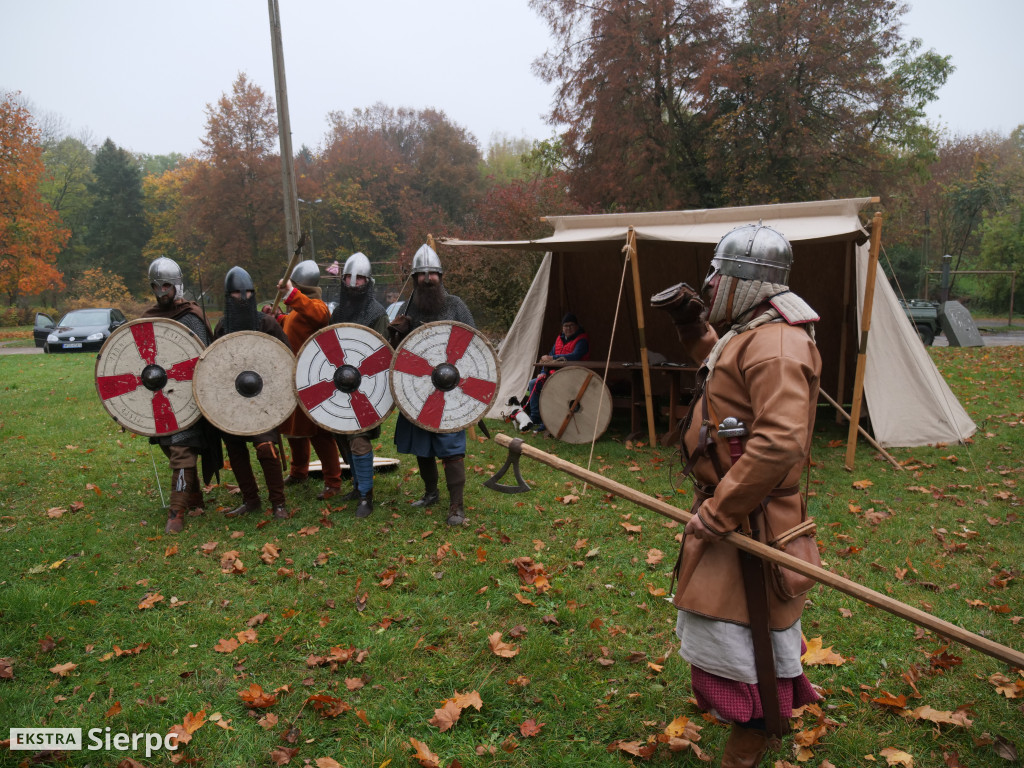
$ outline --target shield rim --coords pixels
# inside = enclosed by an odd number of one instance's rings
[[[385,337],[371,327],[356,323],[335,323],[318,330],[303,343],[295,355],[295,365],[293,370],[292,383],[293,391],[297,404],[316,425],[334,434],[349,435],[356,435],[365,433],[378,427],[389,417],[396,407],[396,403],[391,385],[390,373],[394,362],[395,348],[391,346]],[[392,400],[390,408],[379,420],[370,427],[352,431],[337,430],[326,425],[317,420],[307,408],[298,394],[298,386],[296,380],[298,369],[298,362],[307,345],[326,331],[344,327],[351,327],[368,332],[379,339],[386,346],[391,350],[392,361],[387,370],[388,390]]]
[[[105,352],[112,339],[121,335],[122,331],[136,325],[145,323],[156,324],[170,323],[182,330],[197,343],[200,354],[196,357],[200,357],[206,346],[194,331],[178,321],[167,318],[154,318],[143,317],[127,322],[113,331],[104,342],[97,354],[94,369],[93,382],[102,407],[115,423],[125,430],[146,437],[163,437],[179,433],[195,425],[204,416],[195,398],[194,388],[189,387],[191,399],[197,403],[197,411],[193,418],[183,425],[179,424],[179,428],[171,432],[141,431],[123,422],[110,412],[106,405],[107,400],[103,399],[99,391],[99,367]]]
[[[220,425],[219,421],[211,417],[204,408],[203,404],[196,391],[196,375],[192,380],[193,388],[193,395],[203,416],[212,425],[222,432],[237,437],[250,437],[262,434],[279,428],[281,423],[285,421],[294,409],[295,404],[293,399],[292,407],[282,421],[268,428],[261,428],[255,431],[231,432]],[[285,350],[291,356],[295,358],[289,346],[276,337],[261,331],[242,330],[226,334],[214,340],[202,353],[196,367],[197,372],[201,367],[209,351],[226,339],[243,335],[255,335],[265,337]],[[294,398],[293,387],[288,390]]]
[[[486,405],[478,417],[464,425],[456,428],[434,429],[423,424],[417,419],[411,416],[404,411],[398,397],[395,396],[394,377],[394,367],[400,352],[409,340],[424,329],[439,326],[453,327],[458,326],[470,331],[476,337],[482,341],[494,360],[496,373],[495,382],[495,395],[500,390],[501,372],[500,359],[490,342],[475,328],[467,324],[456,321],[435,321],[423,324],[407,335],[395,349],[392,363],[389,369],[389,383],[396,406],[400,413],[413,424],[429,432],[436,434],[447,434],[461,432],[480,421],[493,405],[493,402]]]
[[[600,438],[609,429],[612,416],[612,396],[609,388],[599,373],[583,366],[567,365],[553,370],[544,386],[541,390],[539,406],[541,410],[541,420],[545,425],[546,430],[553,438],[559,425],[553,425],[544,420],[543,408],[545,393],[551,391],[547,387],[553,379],[564,371],[580,371],[584,374],[593,373],[592,383],[588,387],[593,385],[593,381],[600,383],[603,393],[599,396],[604,399],[607,406],[607,413],[602,415],[603,425],[595,435],[588,436],[584,439],[577,442],[567,440],[564,433],[558,439],[562,442],[580,445],[594,441]],[[600,426],[600,422],[596,423]]]

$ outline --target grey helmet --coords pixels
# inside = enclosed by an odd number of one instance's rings
[[[367,281],[371,280],[372,267],[369,259],[363,252],[356,252],[347,259],[342,270],[342,277],[349,275],[356,277],[361,276],[365,277]]]
[[[293,284],[299,285],[310,288],[318,286],[320,278],[320,271],[318,266],[314,260],[304,260],[296,265],[291,274],[290,278]]]
[[[793,258],[791,245],[783,235],[771,227],[760,223],[737,227],[722,237],[717,245],[705,286],[716,273],[732,276],[739,279],[760,281],[783,285],[787,285]]]
[[[439,274],[443,274],[443,270],[440,259],[435,251],[429,245],[425,244],[418,249],[413,258],[412,263],[411,274],[434,272]]]
[[[250,275],[246,270],[239,266],[235,266],[228,271],[225,277],[225,294],[227,295],[235,291],[254,291],[254,284]]]
[[[176,290],[173,298],[184,298],[183,279],[182,271],[175,261],[167,257],[161,256],[152,262],[149,268],[148,273],[150,284],[154,289],[165,284],[172,284]]]

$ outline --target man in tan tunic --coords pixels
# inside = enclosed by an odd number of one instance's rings
[[[798,484],[810,450],[821,364],[812,333],[817,314],[787,287],[792,251],[789,242],[774,229],[758,224],[736,228],[719,242],[703,292],[704,302],[684,283],[652,296],[652,306],[670,310],[681,342],[695,362],[704,362],[697,380],[704,383],[685,423],[682,450],[697,491],[692,518],[685,528],[674,599],[681,656],[690,663],[692,684],[699,706],[734,724],[721,761],[724,768],[759,765],[768,745],[768,732],[787,722],[793,708],[818,698],[800,665],[802,595],[785,598],[766,588],[767,617],[761,620],[763,636],[772,653],[757,652],[767,663],[766,684],[760,684],[752,630],[740,553],[720,539],[736,530],[768,542],[805,521],[805,508]],[[715,428],[731,416],[745,428],[741,455],[732,463],[729,440]],[[776,709],[762,691],[777,688],[778,712],[766,725],[766,713]],[[750,592],[764,589],[763,568],[758,564],[760,586]]]

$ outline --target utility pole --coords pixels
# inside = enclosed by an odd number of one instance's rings
[[[298,245],[300,225],[297,196],[292,149],[291,134],[279,9],[277,0],[268,0],[269,9],[277,112],[281,161],[285,220],[287,243],[286,264]]]
[[[920,294],[919,298],[925,300],[928,298],[927,291],[927,279],[928,256],[930,240],[930,210],[925,208],[924,215],[924,226],[923,247],[921,263],[921,271],[922,275],[921,280]]]

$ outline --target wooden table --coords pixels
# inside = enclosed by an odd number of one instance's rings
[[[629,439],[644,438],[647,434],[645,394],[643,383],[642,366],[640,362],[617,361],[563,361],[537,362],[533,365],[536,371],[545,368],[556,369],[572,366],[583,367],[602,375],[607,367],[609,375],[628,373],[627,380],[631,386],[628,397],[612,397],[613,408],[629,409],[631,421]],[[679,402],[684,394],[693,391],[697,366],[692,364],[661,363],[649,365],[650,372],[668,376],[669,386],[668,429],[664,436],[672,434],[688,410],[688,406]]]

